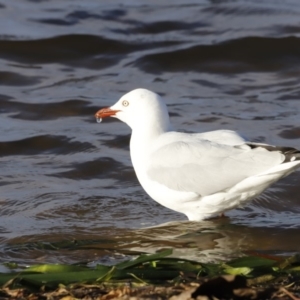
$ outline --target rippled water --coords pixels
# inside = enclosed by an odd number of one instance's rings
[[[128,149],[130,129],[115,119],[106,120],[99,125],[95,122],[94,114],[99,108],[113,104],[123,94],[137,87],[148,88],[161,94],[169,106],[172,121],[175,128],[189,132],[198,132],[224,128],[238,130],[251,140],[300,148],[300,4],[298,0],[270,1],[212,1],[134,1],[56,0],[50,1],[0,0],[0,116],[2,133],[0,140],[0,257],[2,261],[15,261],[22,264],[41,262],[74,262],[80,260],[111,262],[140,251],[153,252],[160,248],[173,247],[176,256],[198,259],[212,260],[254,251],[275,254],[289,254],[299,251],[300,172],[295,173],[275,185],[247,207],[229,212],[229,218],[196,223],[187,222],[185,216],[169,210],[152,201],[140,187],[131,166]]]

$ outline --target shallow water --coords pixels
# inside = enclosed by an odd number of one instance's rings
[[[0,0],[0,113],[2,133],[0,140],[0,261],[15,261],[24,265],[39,262],[76,262],[82,260],[94,262],[110,263],[141,251],[154,252],[159,248],[174,247],[174,255],[206,261],[255,252],[284,255],[299,252],[300,172],[296,172],[273,186],[248,206],[228,213],[229,218],[212,220],[200,223],[187,222],[186,217],[161,206],[150,199],[139,185],[132,169],[128,149],[130,129],[117,120],[109,119],[97,125],[94,114],[98,109],[115,103],[121,95],[136,87],[144,87],[160,93],[167,102],[174,127],[185,132],[199,132],[223,128],[237,130],[251,140],[300,148],[300,1],[182,1],[153,1],[143,4],[139,1],[58,1]]]

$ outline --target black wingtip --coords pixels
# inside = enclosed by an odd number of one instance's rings
[[[274,151],[282,153],[285,157],[285,159],[282,163],[296,161],[300,160],[300,150],[297,149],[292,147],[283,147],[270,145],[255,143],[247,143],[248,146],[252,149],[259,148],[263,148],[267,150],[272,152]]]

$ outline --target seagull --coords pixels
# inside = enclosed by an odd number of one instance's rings
[[[114,117],[126,123],[131,129],[130,150],[131,160],[139,182],[149,196],[162,205],[170,209],[184,214],[192,221],[199,221],[218,216],[231,209],[244,205],[278,180],[288,175],[300,166],[300,151],[290,147],[279,147],[261,143],[248,142],[235,131],[227,130],[219,130],[201,133],[183,133],[172,130],[169,117],[167,106],[158,94],[146,89],[139,88],[129,92],[123,96],[111,107],[100,109],[95,115],[98,122],[107,117]]]

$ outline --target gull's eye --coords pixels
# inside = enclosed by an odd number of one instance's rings
[[[127,100],[124,100],[122,103],[123,106],[126,107],[130,104],[129,103]]]

